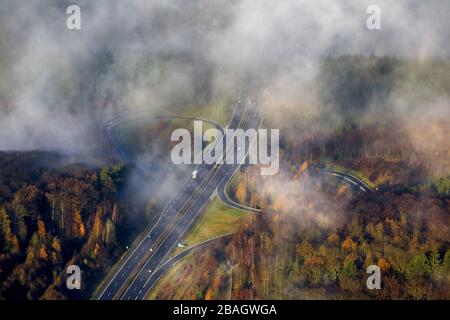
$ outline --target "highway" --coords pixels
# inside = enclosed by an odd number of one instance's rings
[[[209,201],[211,196],[223,181],[228,181],[243,162],[246,155],[244,155],[244,159],[239,159],[233,164],[224,164],[212,172],[201,191],[193,201],[191,206],[187,210],[155,250],[123,295],[121,299],[130,300],[139,300],[144,299],[153,286],[160,277],[154,275],[155,270],[162,264],[168,255],[176,246],[196,220],[202,210]],[[248,111],[243,129],[254,128],[259,128],[261,121],[260,115],[253,108]],[[232,142],[225,149],[230,150]]]
[[[188,178],[169,202],[150,231],[141,237],[142,239],[135,247],[130,249],[130,253],[117,271],[108,282],[97,298],[101,300],[108,300],[120,298],[123,290],[129,286],[134,274],[138,273],[137,278],[142,282],[144,274],[146,280],[167,255],[187,229],[208,201],[211,194],[223,179],[228,179],[234,166],[230,165],[228,169],[218,169],[215,165],[200,164],[196,166],[197,174],[196,179]],[[129,120],[122,120],[118,117],[105,123],[105,127],[111,140],[115,142],[119,153],[125,160],[129,160],[129,156],[117,140],[117,126]],[[236,106],[228,128],[238,128],[243,117],[247,104],[239,102]],[[134,292],[136,285],[132,285],[124,294],[125,298],[130,296],[130,292]],[[251,118],[254,123],[257,118],[254,114]],[[200,189],[204,190],[199,194]],[[195,203],[192,199],[196,198]]]

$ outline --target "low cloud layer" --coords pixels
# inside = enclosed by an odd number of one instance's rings
[[[412,57],[421,61],[431,57],[449,58],[450,52],[448,41],[450,22],[447,16],[450,6],[447,0],[425,2],[416,0],[402,1],[282,1],[267,0],[259,1],[184,1],[178,0],[78,1],[82,14],[82,31],[67,30],[65,9],[71,2],[51,1],[22,1],[4,0],[0,8],[0,149],[53,149],[71,152],[89,153],[96,148],[94,136],[98,136],[100,124],[114,113],[141,108],[179,105],[246,83],[249,79],[271,89],[272,113],[277,113],[278,101],[298,102],[313,113],[339,113],[333,106],[319,106],[316,82],[320,59],[348,54]],[[366,9],[369,4],[377,4],[381,10],[381,30],[369,31],[366,27]],[[439,106],[448,112],[448,100],[439,99]]]

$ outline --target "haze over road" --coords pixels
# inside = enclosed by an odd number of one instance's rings
[[[122,297],[126,299],[135,299],[144,298],[149,289],[157,278],[152,276],[153,271],[159,266],[192,224],[213,193],[221,182],[230,178],[239,166],[240,161],[236,161],[236,165],[216,165],[201,164],[196,167],[197,173],[196,179],[187,179],[179,190],[169,202],[153,227],[142,239],[136,247],[130,248],[131,252],[97,298],[101,300],[108,300]],[[236,106],[228,128],[233,129],[238,128],[245,114],[247,118],[243,128],[258,128],[261,121],[259,114],[252,109],[246,113],[245,111],[248,106],[247,101],[241,98]],[[116,132],[114,122],[109,122],[106,126],[109,135],[113,140],[113,142],[117,142]],[[138,273],[131,285],[122,296],[120,291],[129,285],[130,279],[137,271]],[[118,147],[119,153],[127,159],[126,151],[121,147],[119,142]]]
[[[215,191],[222,181],[226,181],[231,178],[244,159],[237,159],[236,163],[231,165],[224,164],[212,173],[201,192],[183,216],[154,252],[150,258],[146,263],[125,293],[122,298],[128,300],[133,300],[144,299],[150,290],[158,279],[153,273],[164,260],[186,233],[192,225],[205,206],[210,201],[210,197]],[[261,122],[261,117],[254,109],[250,109],[244,125],[244,129],[253,128],[257,129]]]

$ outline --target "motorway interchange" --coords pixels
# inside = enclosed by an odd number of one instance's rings
[[[126,300],[144,300],[155,284],[172,266],[186,255],[189,249],[169,259],[169,255],[193,225],[215,191],[223,202],[237,208],[258,213],[259,209],[251,208],[234,202],[226,193],[227,183],[239,168],[244,159],[238,159],[234,164],[199,164],[194,167],[195,176],[190,176],[168,202],[159,217],[150,230],[142,235],[136,245],[128,249],[128,253],[124,259],[120,261],[117,269],[106,279],[105,284],[96,299],[103,300],[121,299]],[[233,114],[228,124],[228,128],[233,129],[241,128],[245,130],[250,128],[258,129],[262,120],[260,115],[255,108],[255,103],[248,99],[241,98],[235,106]],[[124,160],[131,160],[119,140],[117,134],[117,126],[129,120],[125,117],[119,117],[105,123],[107,134]],[[324,174],[330,174],[341,180],[357,192],[372,192],[371,188],[359,179],[348,174],[325,170],[320,171]],[[232,142],[224,148],[229,152],[236,152],[237,147]],[[207,243],[215,239],[210,239]]]
[[[221,183],[228,181],[238,169],[243,159],[237,159],[236,164],[225,164],[219,165],[202,163],[195,167],[195,179],[189,177],[165,207],[159,218],[149,231],[143,235],[137,245],[129,249],[129,253],[111,277],[107,281],[97,299],[104,300],[118,299],[133,300],[144,299],[161,275],[162,271],[168,270],[168,265],[162,268],[168,256],[187,232],[210,199],[210,197]],[[259,128],[262,119],[255,109],[254,103],[249,100],[241,98],[236,105],[227,128],[234,129],[241,128],[245,130],[249,128]],[[109,137],[116,146],[120,154],[125,160],[129,160],[126,152],[117,140],[117,125],[123,121],[119,117],[112,121],[108,121],[105,126]],[[226,150],[234,153],[233,147],[227,145]]]

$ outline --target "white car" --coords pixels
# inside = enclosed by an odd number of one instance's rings
[[[192,173],[192,179],[196,179],[197,174],[197,170],[194,170]]]

